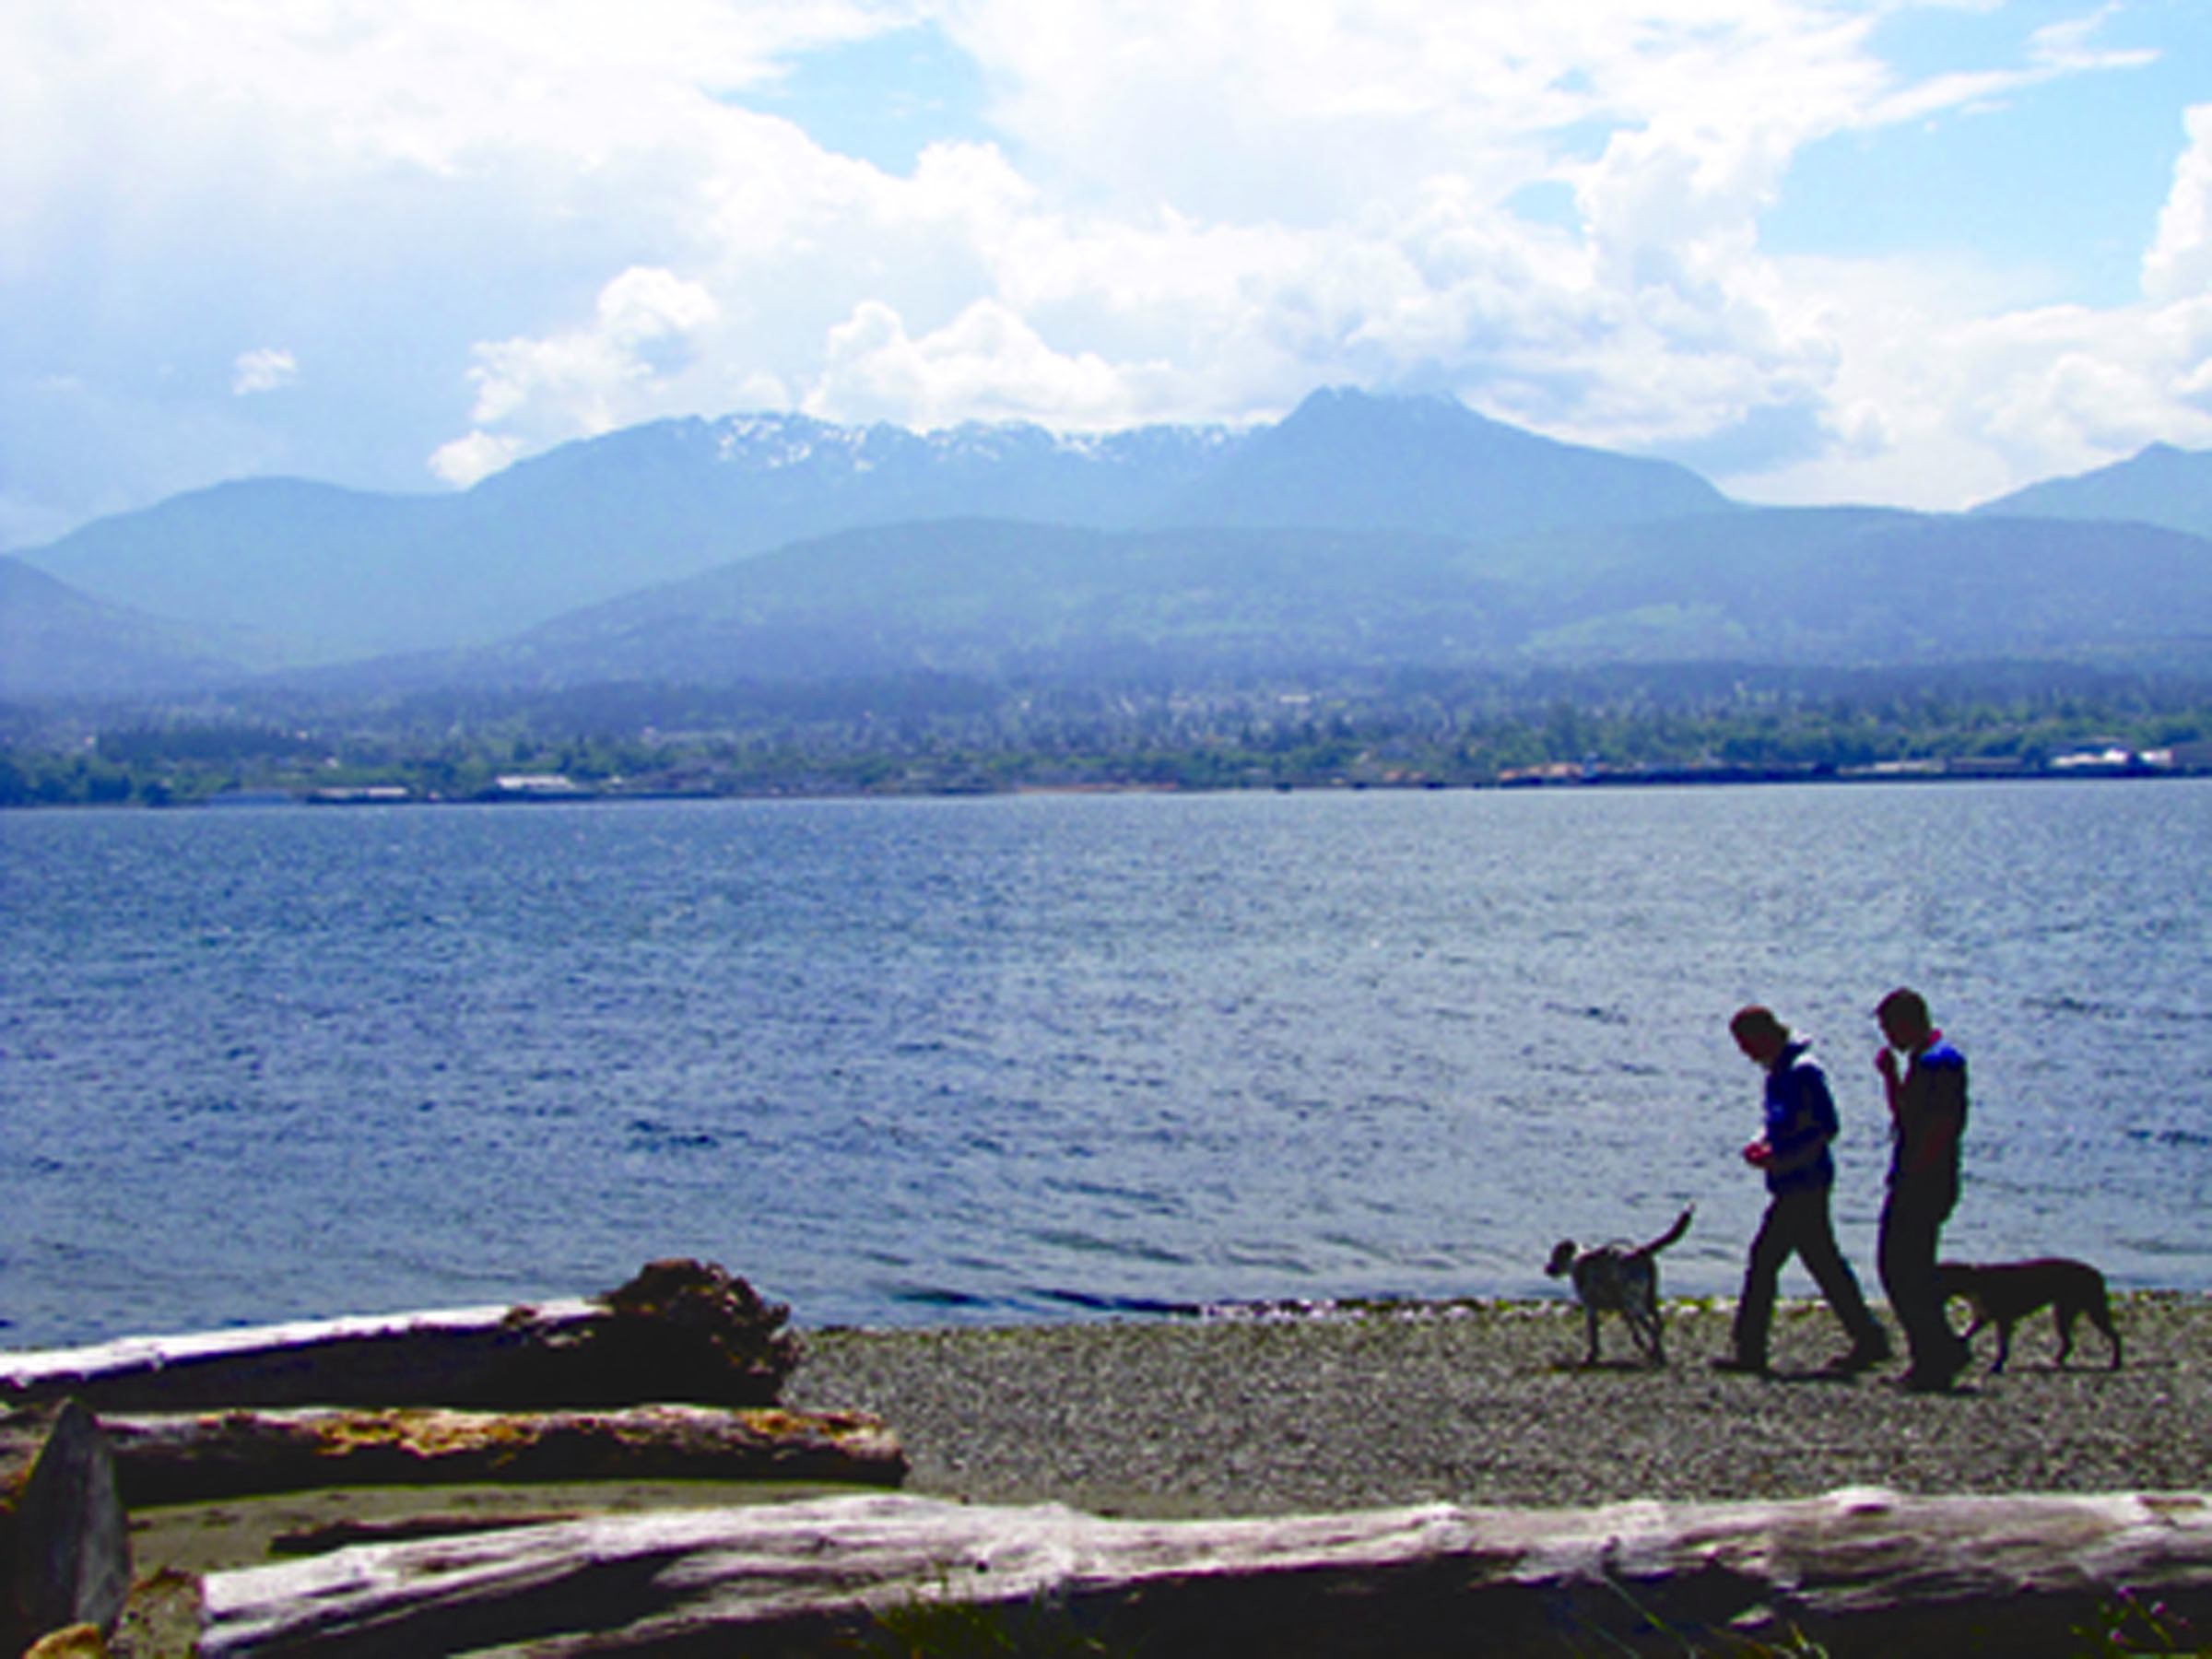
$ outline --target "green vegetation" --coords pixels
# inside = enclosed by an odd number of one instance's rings
[[[1194,686],[1004,684],[935,675],[741,688],[619,685],[550,692],[446,692],[385,699],[234,698],[193,703],[0,711],[0,806],[197,804],[270,795],[335,802],[660,795],[987,793],[1020,788],[1288,788],[1769,780],[1858,776],[2037,774],[2086,754],[2153,757],[2089,770],[2206,770],[2212,686],[2044,666],[1997,665],[1976,670],[1806,672],[1704,666],[1512,676],[1414,674],[1374,679]]]
[[[2075,1652],[2090,1659],[2118,1659],[2122,1656],[2156,1655],[2162,1659],[2206,1659],[2212,1648],[2193,1641],[2188,1622],[2159,1602],[2148,1601],[2130,1588],[2123,1587],[2115,1596],[2100,1605],[2099,1618],[2090,1626],[2071,1630],[2079,1644]]]

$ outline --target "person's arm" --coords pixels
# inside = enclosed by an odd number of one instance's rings
[[[1776,1144],[1770,1144],[1769,1155],[1761,1166],[1772,1174],[1785,1175],[1815,1164],[1837,1134],[1837,1119],[1830,1094],[1819,1071],[1807,1067],[1795,1067],[1784,1079],[1792,1094],[1788,1133]]]
[[[1894,1131],[1900,1126],[1904,1077],[1895,1050],[1885,1045],[1877,1054],[1876,1066],[1883,1080],[1887,1105]]]

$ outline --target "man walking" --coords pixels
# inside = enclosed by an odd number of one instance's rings
[[[1966,1060],[1933,1026],[1926,1002],[1916,992],[1900,987],[1883,999],[1876,1013],[1887,1044],[1877,1056],[1892,1122],[1893,1151],[1879,1234],[1879,1271],[1888,1301],[1907,1337],[1912,1359],[1902,1385],[1917,1392],[1946,1391],[1971,1359],[1971,1350],[1947,1323],[1936,1267],[1941,1230],[1955,1206],[1959,1193],[1960,1147],[1968,1113]]]
[[[1729,1028],[1740,1050],[1766,1071],[1763,1134],[1743,1150],[1746,1161],[1764,1172],[1771,1201],[1749,1253],[1735,1325],[1733,1352],[1714,1362],[1717,1369],[1759,1374],[1767,1371],[1769,1335],[1781,1270],[1793,1253],[1801,1257],[1853,1344],[1828,1367],[1838,1374],[1854,1374],[1889,1358],[1889,1339],[1868,1310],[1856,1278],[1834,1241],[1830,1207],[1835,1168],[1830,1147],[1840,1127],[1824,1073],[1771,1009],[1751,1005],[1734,1015]]]

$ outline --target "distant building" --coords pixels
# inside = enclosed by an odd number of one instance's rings
[[[2212,771],[2212,739],[2201,739],[2173,744],[2167,751],[2171,758],[2171,764],[2177,771]]]
[[[544,774],[503,774],[495,779],[494,793],[502,795],[533,798],[553,798],[586,795],[592,792],[563,774],[547,773]]]
[[[2109,745],[2101,747],[2069,752],[2053,757],[2049,763],[2051,770],[2065,771],[2123,771],[2136,763],[2136,758],[2132,750],[2117,745]]]
[[[394,805],[407,803],[414,798],[412,791],[402,784],[349,787],[327,787],[316,789],[307,797],[312,804],[330,805]]]

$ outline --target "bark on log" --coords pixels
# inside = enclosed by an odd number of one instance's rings
[[[297,1563],[212,1575],[204,1583],[204,1655],[484,1654],[524,1644],[531,1654],[800,1653],[854,1636],[875,1613],[944,1598],[1037,1609],[1111,1642],[1139,1642],[1147,1659],[1245,1652],[1296,1655],[1682,1652],[1685,1643],[1801,1632],[1833,1653],[2062,1655],[2124,1588],[2179,1619],[2212,1620],[2212,1500],[2202,1495],[1919,1499],[1861,1488],[1810,1500],[1764,1505],[1630,1503],[1587,1511],[1521,1512],[1434,1507],[1331,1516],[1160,1523],[1100,1520],[1056,1507],[989,1510],[896,1496],[846,1498],[735,1512],[666,1512],[442,1541],[354,1549]]]
[[[684,1479],[831,1481],[896,1486],[907,1472],[903,1451],[881,1420],[860,1413],[801,1413],[777,1409],[656,1406],[606,1412],[488,1413],[437,1409],[239,1411],[197,1416],[111,1417],[101,1419],[112,1442],[124,1497],[132,1506],[206,1501],[337,1486]]]
[[[18,1654],[48,1632],[82,1622],[111,1629],[123,1607],[130,1581],[130,1557],[124,1515],[108,1441],[89,1412],[75,1401],[0,1418],[0,1653]]]
[[[789,1308],[762,1300],[747,1282],[710,1265],[671,1260],[650,1264],[629,1283],[602,1297],[511,1308],[485,1308],[295,1324],[186,1335],[131,1338],[80,1349],[0,1355],[0,1406],[76,1396],[100,1413],[199,1410],[221,1406],[434,1406],[493,1408],[627,1406],[667,1401],[737,1406],[772,1406],[798,1356],[796,1339],[782,1330]]]
[[[524,1310],[485,1308],[297,1323],[182,1335],[133,1337],[83,1348],[0,1355],[0,1400],[38,1401],[73,1394],[102,1413],[317,1405],[477,1405],[535,1336],[554,1340],[600,1313],[594,1304],[578,1299]]]

